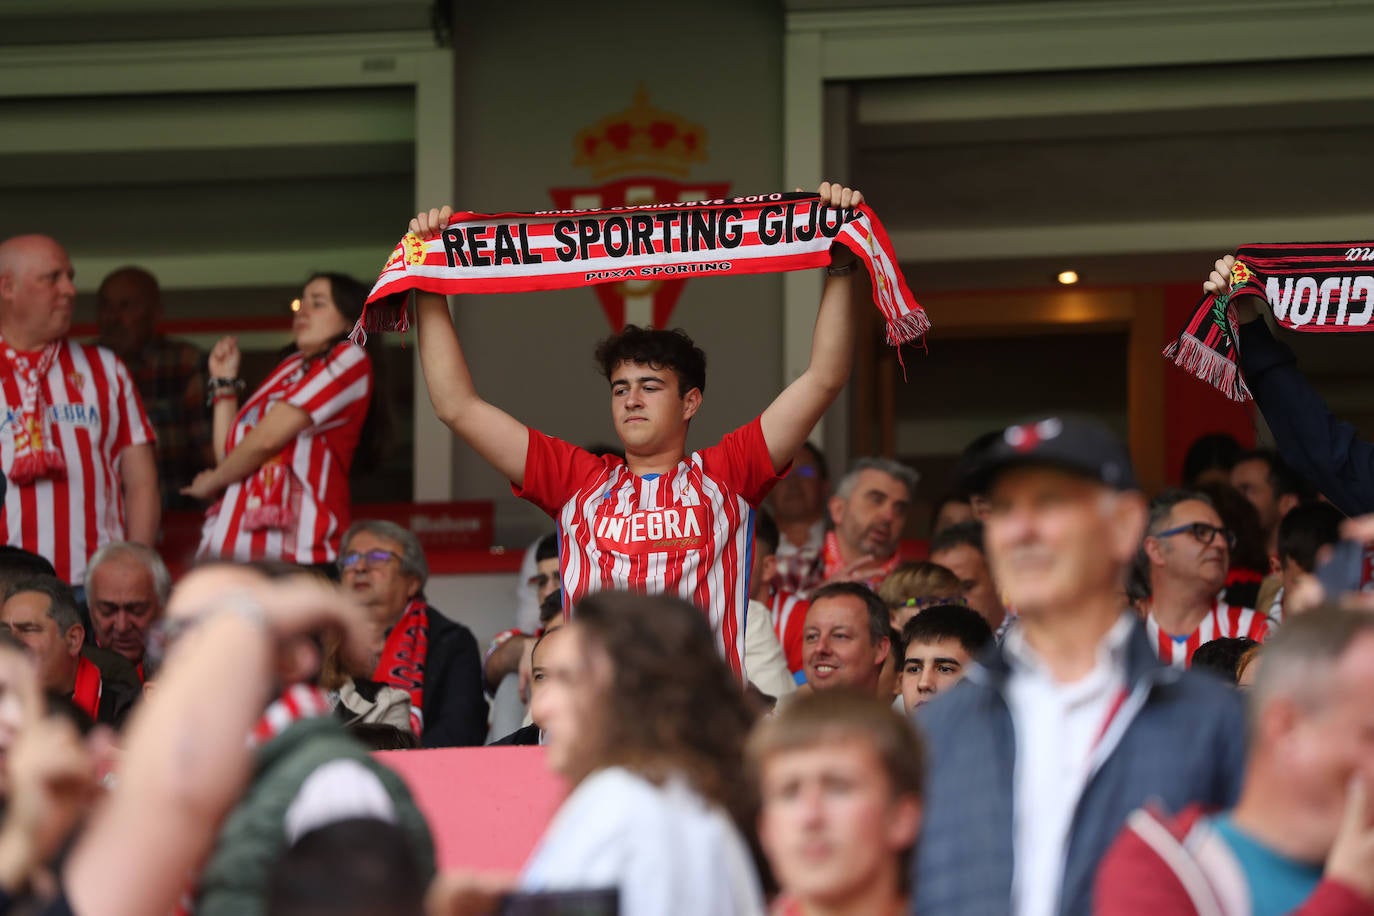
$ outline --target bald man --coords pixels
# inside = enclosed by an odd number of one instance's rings
[[[112,272],[101,282],[97,296],[98,344],[110,349],[125,363],[142,399],[146,413],[157,433],[156,458],[163,510],[201,508],[195,499],[181,495],[180,490],[191,483],[197,473],[213,465],[209,418],[205,405],[206,355],[193,344],[161,335],[156,331],[163,314],[159,283],[149,271],[131,265]]]
[[[68,339],[76,291],[72,264],[63,246],[45,235],[23,235],[0,242],[0,462],[10,480],[0,520],[5,542],[48,557],[61,580],[82,587],[88,559],[102,544],[125,539],[152,546],[161,520],[152,430],[128,370],[115,354],[104,348],[76,343]]]

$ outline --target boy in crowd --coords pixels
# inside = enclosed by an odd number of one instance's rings
[[[992,630],[980,614],[966,607],[954,605],[942,605],[925,609],[906,623],[902,633],[904,652],[900,678],[902,696],[905,710],[909,713],[933,699],[939,693],[951,688],[963,678],[974,659],[993,639]]]

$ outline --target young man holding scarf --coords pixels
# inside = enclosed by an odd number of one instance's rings
[[[848,246],[835,245],[817,317],[810,365],[760,416],[707,449],[687,454],[687,427],[703,403],[705,356],[683,332],[629,327],[597,349],[610,388],[612,417],[627,458],[599,457],[530,428],[479,396],[474,385],[443,296],[416,291],[420,356],[429,393],[440,419],[510,481],[516,493],[538,505],[559,523],[561,575],[567,609],[592,592],[611,588],[673,593],[692,601],[708,615],[720,651],[736,673],[742,673],[751,516],[850,376],[858,303],[869,298],[866,277]],[[417,214],[409,231],[424,242],[440,237],[453,212],[446,207]],[[861,193],[826,181],[818,188],[821,201],[835,208],[857,208],[863,200]]]

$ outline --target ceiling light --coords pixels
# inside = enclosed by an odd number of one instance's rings
[[[1067,285],[1072,285],[1077,283],[1079,279],[1078,274],[1072,270],[1064,270],[1057,275],[1057,279],[1060,284]]]

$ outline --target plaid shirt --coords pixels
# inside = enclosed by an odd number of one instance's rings
[[[824,568],[823,553],[826,531],[824,520],[818,520],[810,529],[807,542],[799,547],[794,546],[783,537],[775,554],[776,569],[775,584],[780,590],[805,595],[824,581]]]
[[[206,354],[190,343],[157,336],[138,354],[124,360],[142,399],[147,415],[157,434],[156,454],[163,509],[200,509],[196,501],[181,495],[178,490],[190,483],[196,474],[209,466],[211,432],[210,415],[204,403],[204,381],[207,370]]]

